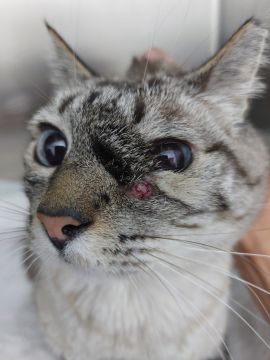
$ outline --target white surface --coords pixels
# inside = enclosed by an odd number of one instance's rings
[[[0,61],[0,67],[3,71],[2,76],[7,77],[11,71],[17,71],[27,63],[34,63],[41,59],[46,60],[49,41],[42,20],[47,19],[68,41],[75,48],[99,68],[104,69],[109,63],[112,72],[122,73],[127,66],[131,56],[142,52],[149,48],[152,44],[163,48],[176,57],[180,61],[184,61],[190,54],[189,64],[194,65],[203,60],[215,50],[217,29],[212,27],[217,25],[217,20],[220,0],[110,0],[48,0],[44,1],[30,0],[12,0],[0,2],[0,14],[2,55]]]
[[[53,359],[42,343],[40,332],[36,321],[34,309],[31,300],[31,286],[24,273],[22,266],[21,248],[22,246],[20,239],[13,231],[25,224],[25,216],[18,214],[14,214],[12,210],[20,207],[27,208],[27,202],[22,192],[21,186],[17,183],[0,181],[0,284],[0,360],[46,360]]]
[[[226,39],[251,15],[260,15],[268,6],[268,0],[113,0],[11,0],[0,2],[0,28],[1,56],[0,60],[1,82],[0,90],[6,92],[6,86],[11,87],[21,82],[27,84],[36,80],[28,77],[33,75],[33,69],[39,64],[46,64],[49,50],[49,41],[42,20],[47,19],[85,59],[97,69],[106,73],[120,74],[124,72],[132,55],[141,53],[153,45],[164,49],[188,68],[193,67],[205,61],[217,48]]]

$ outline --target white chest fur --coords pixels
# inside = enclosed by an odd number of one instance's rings
[[[68,360],[110,360],[114,359],[137,360],[151,359],[162,360],[204,360],[217,355],[220,348],[226,325],[226,309],[225,302],[227,302],[229,281],[224,275],[193,267],[193,274],[199,273],[202,281],[198,281],[186,274],[181,277],[177,274],[163,268],[155,270],[159,277],[143,274],[120,278],[99,276],[83,277],[64,265],[60,265],[54,268],[47,269],[46,274],[36,285],[36,297],[39,315],[42,321],[49,343],[56,353],[63,355]],[[224,257],[222,267],[230,267],[230,261],[228,257]]]

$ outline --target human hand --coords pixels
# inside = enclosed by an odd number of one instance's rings
[[[235,251],[244,255],[236,254],[235,257],[235,263],[243,279],[256,286],[257,287],[261,288],[270,293],[270,181],[269,184],[269,190],[265,205],[263,210],[249,232],[237,245]],[[260,309],[270,323],[270,295],[256,288],[249,286],[250,289]]]

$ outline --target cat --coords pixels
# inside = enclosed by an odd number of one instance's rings
[[[265,199],[269,166],[267,151],[259,135],[246,118],[250,100],[265,89],[257,73],[267,60],[265,54],[268,31],[253,18],[240,28],[217,54],[199,68],[189,72],[184,71],[174,63],[161,59],[135,58],[124,79],[106,79],[87,66],[51,26],[46,24],[54,44],[54,58],[52,65],[53,96],[49,103],[35,114],[29,123],[31,141],[24,157],[25,172],[24,177],[25,191],[30,201],[29,234],[26,246],[34,261],[29,273],[33,282],[35,304],[46,341],[57,357],[67,360],[206,360],[231,356],[230,349],[226,341],[226,331],[228,327],[232,260],[230,251],[246,231],[262,207]]]

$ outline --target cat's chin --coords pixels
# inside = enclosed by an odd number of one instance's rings
[[[64,266],[67,270],[84,276],[113,277],[128,277],[135,274],[142,272],[139,261],[137,262],[132,261],[132,262],[125,261],[119,262],[102,262],[97,259],[96,261],[88,262],[79,255],[74,254],[71,256],[64,253],[60,253],[57,257],[57,262],[60,266]],[[50,260],[48,263],[48,259],[44,260],[46,261],[50,267]]]
[[[91,253],[89,249],[86,255],[86,248],[80,246],[78,241],[77,245],[72,243],[61,251],[55,249],[53,245],[52,245],[48,236],[40,224],[37,221],[32,228],[31,232],[33,240],[32,247],[34,252],[48,268],[61,266],[65,268],[68,272],[73,271],[82,275],[83,274],[87,276],[110,276],[125,277],[137,273],[142,272],[141,266],[142,260],[127,256],[124,258],[118,258],[104,257],[98,250],[96,254],[93,248]]]
[[[61,261],[68,267],[70,271],[73,271],[78,274],[81,275],[88,277],[119,277],[129,277],[130,275],[134,275],[140,272],[142,270],[138,268],[138,267],[130,265],[131,266],[117,266],[119,267],[113,266],[82,266],[79,264],[75,262],[73,262],[62,257]]]

